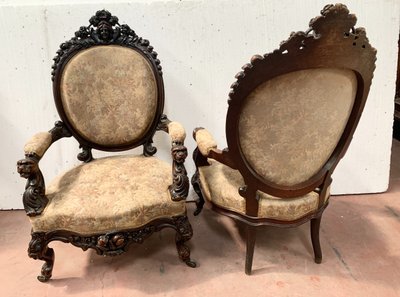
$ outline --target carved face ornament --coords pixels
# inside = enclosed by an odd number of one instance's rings
[[[101,21],[98,26],[97,32],[102,40],[107,40],[111,39],[113,32],[113,30],[109,23],[106,21]]]

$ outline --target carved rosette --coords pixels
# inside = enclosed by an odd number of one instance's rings
[[[141,243],[154,232],[157,230],[156,226],[150,225],[138,230],[133,231],[117,232],[108,233],[99,235],[90,236],[70,235],[64,240],[69,242],[75,246],[82,248],[84,250],[91,248],[95,250],[97,254],[101,255],[112,256],[120,255],[126,251],[129,244],[134,243]]]
[[[52,75],[53,82],[59,67],[68,57],[75,52],[96,45],[100,45],[115,44],[143,50],[143,53],[148,56],[155,66],[159,74],[162,75],[162,69],[160,62],[157,58],[157,53],[153,49],[148,40],[140,38],[127,24],[120,25],[116,16],[111,15],[111,13],[105,10],[99,10],[89,21],[89,26],[82,26],[75,32],[75,36],[68,41],[61,44],[56,56],[53,60],[54,60]]]
[[[103,234],[87,235],[81,235],[68,231],[40,232],[33,232],[31,241],[29,245],[28,252],[29,256],[34,259],[43,259],[48,243],[54,240],[58,240],[64,242],[68,242],[75,246],[82,248],[85,251],[89,249],[94,249],[98,255],[114,256],[119,255],[125,252],[131,243],[142,244],[146,238],[147,238],[155,232],[167,227],[173,227],[177,232],[177,240],[182,243],[190,239],[193,234],[192,228],[186,216],[180,216],[162,220],[162,222],[154,222],[139,229],[122,231],[111,232]]]

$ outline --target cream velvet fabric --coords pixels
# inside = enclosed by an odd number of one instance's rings
[[[195,138],[197,145],[198,148],[202,155],[207,156],[211,149],[216,148],[217,148],[217,144],[210,133],[205,129],[200,129],[195,132]]]
[[[156,80],[150,64],[142,55],[135,50],[120,46],[97,46],[84,50],[73,57],[66,65],[61,80],[61,95],[63,107],[68,118],[75,129],[85,138],[100,145],[121,145],[140,139],[148,130],[155,116],[157,105],[157,89]]]
[[[84,234],[88,234],[140,227],[157,218],[181,215],[185,213],[185,201],[173,202],[170,197],[168,187],[172,182],[171,165],[153,157],[135,156],[115,156],[94,160],[89,163],[80,165],[58,176],[46,189],[46,195],[50,201],[41,215],[34,217],[30,217],[34,231],[68,230]]]
[[[173,142],[184,142],[184,141],[186,137],[186,133],[184,128],[180,123],[172,121],[168,125],[168,132]]]
[[[278,77],[264,83],[254,90],[246,99],[239,121],[239,138],[241,147],[246,159],[254,170],[264,179],[280,185],[295,185],[307,180],[319,171],[331,155],[339,140],[347,123],[355,98],[357,87],[357,80],[353,71],[338,69],[310,69],[290,73]]]
[[[25,154],[34,153],[40,157],[42,157],[45,152],[50,146],[52,142],[52,137],[50,133],[48,132],[40,132],[36,134],[25,144],[24,148],[24,152]]]
[[[239,172],[214,160],[209,160],[210,166],[199,167],[200,181],[206,199],[223,208],[243,214],[246,214],[246,200],[238,192],[239,187],[243,186],[244,182],[243,178]],[[319,194],[315,192],[311,192],[307,195],[295,198],[278,198],[259,191],[257,192],[260,196],[258,216],[260,218],[276,219],[277,220],[290,221],[298,219],[317,210]],[[329,190],[325,198],[325,201],[329,196]]]

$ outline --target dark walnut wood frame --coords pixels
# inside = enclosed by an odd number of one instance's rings
[[[238,189],[239,193],[246,201],[246,215],[241,214],[228,210],[210,202],[212,209],[219,213],[233,218],[247,224],[247,248],[245,273],[251,274],[252,261],[256,234],[256,227],[263,225],[282,227],[294,227],[311,220],[311,235],[316,263],[321,263],[322,255],[319,240],[319,230],[322,214],[328,203],[323,202],[332,180],[331,175],[339,161],[345,153],[348,147],[359,120],[367,98],[375,67],[376,51],[369,43],[364,28],[355,29],[356,17],[348,11],[347,6],[340,4],[324,6],[320,16],[311,20],[307,31],[292,33],[287,41],[282,42],[278,50],[263,56],[257,55],[252,57],[251,63],[242,66],[243,70],[236,75],[237,81],[232,84],[228,102],[229,106],[226,121],[226,133],[228,148],[222,150],[212,149],[207,156],[203,156],[197,148],[193,156],[197,168],[209,165],[207,158],[214,159],[240,172],[244,179],[245,184]],[[239,145],[238,125],[243,103],[248,95],[259,85],[278,76],[296,71],[315,68],[330,68],[351,69],[356,75],[358,84],[355,101],[348,122],[338,143],[330,157],[318,172],[306,181],[293,186],[284,186],[275,184],[265,180],[247,163]],[[290,198],[301,196],[315,190],[319,193],[319,203],[316,211],[294,221],[283,221],[271,219],[258,218],[258,190],[277,197]],[[196,214],[200,213],[204,203],[202,189],[198,169],[192,179],[192,184],[199,197]]]
[[[143,155],[148,156],[153,156],[157,150],[152,144],[152,139],[156,131],[161,130],[168,133],[168,125],[169,121],[166,115],[162,114],[164,105],[164,90],[162,74],[162,68],[155,52],[147,39],[140,38],[127,24],[119,25],[117,17],[113,16],[106,10],[98,11],[89,21],[90,25],[80,27],[72,39],[61,44],[54,61],[52,75],[54,96],[57,109],[62,121],[56,122],[55,126],[50,132],[52,139],[52,143],[61,138],[74,136],[78,141],[82,150],[77,156],[80,161],[89,162],[93,159],[91,152],[92,148],[106,151],[119,151],[131,149],[143,145]],[[156,115],[150,127],[146,133],[140,140],[122,145],[106,146],[97,144],[83,137],[78,131],[74,129],[66,115],[61,101],[60,88],[61,77],[65,66],[72,57],[83,50],[97,45],[117,45],[130,48],[142,54],[151,65],[157,84],[158,97]],[[56,240],[70,243],[85,250],[92,248],[100,255],[114,256],[125,252],[130,243],[140,243],[154,232],[169,227],[176,230],[176,242],[179,258],[191,267],[196,267],[196,263],[190,259],[190,248],[185,244],[193,235],[192,228],[186,215],[153,220],[143,227],[129,230],[116,230],[103,234],[84,235],[64,230],[57,230],[50,232],[32,232],[32,239],[29,244],[28,253],[31,258],[38,259],[45,261],[38,279],[43,282],[51,278],[54,261],[54,250],[48,247],[49,242]],[[18,161],[17,169],[21,176],[28,179],[23,197],[24,208],[28,216],[40,215],[45,208],[48,202],[45,192],[45,182],[38,164],[41,157],[33,153],[25,154],[25,159]],[[169,186],[172,201],[185,200],[188,194],[189,182],[184,164],[187,154],[187,150],[183,142],[173,140],[171,150],[173,183]]]

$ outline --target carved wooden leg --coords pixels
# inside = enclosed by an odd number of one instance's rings
[[[186,216],[183,216],[179,217],[175,217],[174,221],[176,228],[177,233],[176,234],[176,245],[178,253],[180,259],[188,265],[188,266],[193,268],[196,267],[196,262],[192,261],[190,258],[190,251],[189,247],[184,243],[189,240],[190,240],[193,234],[192,228]]]
[[[251,275],[253,258],[255,244],[256,236],[256,227],[255,227],[248,225],[246,227],[247,231],[246,250],[246,257],[245,268],[245,272],[247,275]]]
[[[41,274],[37,277],[39,281],[44,282],[48,281],[51,277],[54,263],[54,251],[52,248],[48,248],[46,240],[46,233],[42,232],[32,233],[32,238],[29,244],[28,251],[28,256],[36,260],[38,259],[46,261],[43,265],[41,270]]]
[[[196,169],[196,171],[194,175],[193,175],[191,179],[191,183],[193,187],[194,190],[198,196],[198,198],[196,201],[196,209],[194,213],[195,217],[196,216],[202,211],[204,203],[204,198],[201,191],[200,187],[199,174],[198,169]]]
[[[315,263],[320,264],[322,260],[322,253],[320,245],[319,236],[320,224],[322,216],[322,215],[316,218],[312,219],[311,220],[310,229],[312,242],[314,253],[314,257]]]

